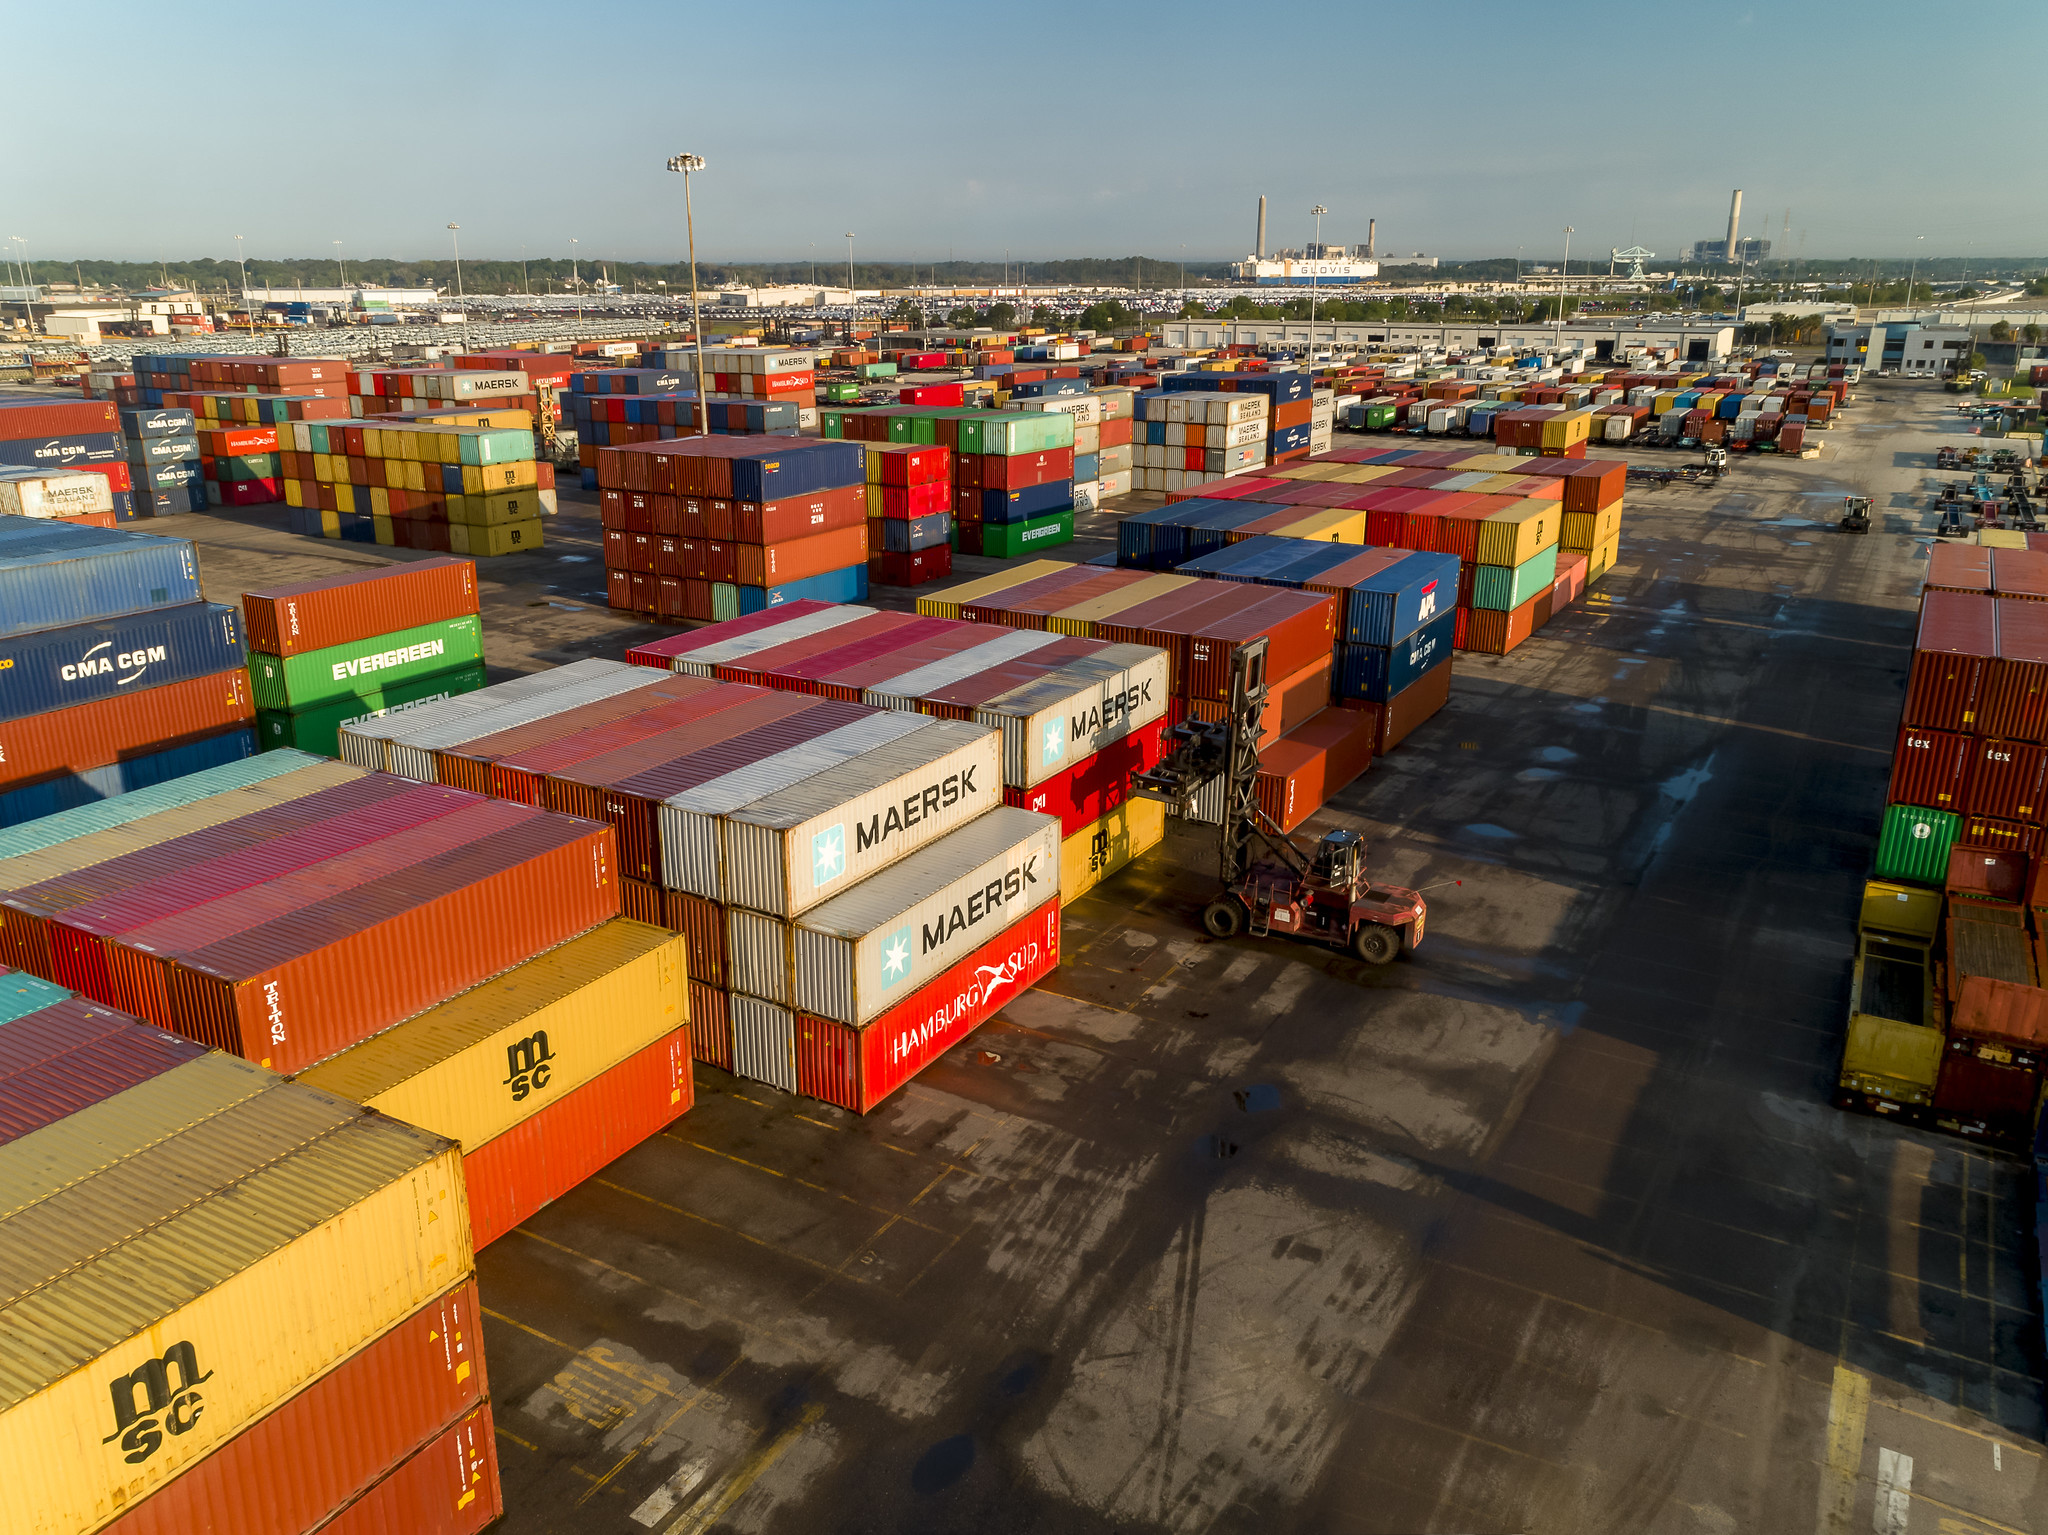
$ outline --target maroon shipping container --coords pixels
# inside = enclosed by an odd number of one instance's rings
[[[2048,602],[1994,600],[1997,614],[1997,652],[1986,668],[1982,707],[1976,729],[2011,740],[2038,742],[2048,740]],[[1948,552],[1948,546],[1937,546],[1934,553]]]
[[[2015,1127],[2031,1118],[2039,1094],[2040,1074],[2036,1069],[1987,1061],[1972,1052],[1949,1050],[1943,1054],[1932,1103],[1936,1113],[1954,1115],[1966,1120],[2014,1122]]]
[[[865,564],[870,552],[868,527],[864,514],[855,525],[784,542],[766,545],[733,543],[733,574],[722,578],[750,587],[766,587],[806,580],[857,564]],[[714,567],[713,579],[722,579]]]
[[[693,1058],[729,1072],[734,1064],[730,1017],[730,993],[693,979],[689,985],[691,1021],[691,1045]]]
[[[671,671],[674,656],[700,649],[708,645],[774,627],[802,615],[825,610],[836,605],[809,599],[799,600],[720,623],[708,629],[667,636],[637,645],[626,652],[625,658],[629,663]]]
[[[1261,811],[1284,831],[1293,831],[1334,795],[1364,772],[1374,756],[1374,737],[1380,722],[1376,712],[1343,708],[1328,708],[1263,752],[1254,790]]]
[[[0,1037],[0,1146],[9,1143],[206,1053],[203,1046],[151,1027],[130,1016],[73,996],[7,1022]]]
[[[1106,648],[1106,642],[1065,637],[1042,646],[1023,656],[927,692],[919,699],[918,712],[942,719],[969,720],[979,706],[1040,677],[1066,663],[1099,653]]]
[[[2048,554],[2030,547],[2024,548],[1989,549],[1993,591],[2000,597],[2037,600],[2048,599]]]
[[[173,960],[123,944],[114,953],[116,977],[140,991],[163,990],[168,1016],[143,1014],[175,1031],[281,1071],[299,1070],[616,915],[621,908],[614,837],[609,828],[558,816],[530,813],[527,819],[479,843],[240,931],[232,901],[217,915],[228,936],[212,943],[193,933]]]
[[[664,893],[658,885],[635,879],[622,879],[621,884],[622,914],[628,918],[654,926],[665,926]]]
[[[1510,611],[1470,607],[1462,649],[1472,652],[1499,655],[1506,655],[1534,633],[1536,606],[1541,593]]]
[[[246,593],[242,597],[250,650],[268,655],[290,656],[480,612],[475,565],[467,558],[441,557]]]
[[[925,549],[910,551],[881,551],[870,555],[870,580],[882,584],[908,587],[922,585],[952,574],[952,550],[950,544],[941,543]]]
[[[167,750],[233,729],[247,727],[255,716],[246,667],[238,668],[0,723],[0,789],[23,786],[42,779],[87,771],[140,755]]]
[[[1972,847],[1955,847],[1950,854],[1944,888],[1952,914],[1965,914],[1971,902],[1985,902],[2008,906],[2018,906],[2028,885],[2029,859],[2020,852]]]
[[[961,607],[958,617],[972,621],[1002,623],[1004,614],[1011,606],[1037,600],[1096,579],[1103,573],[1100,568],[1084,565],[1073,565],[992,594],[988,604],[969,603]]]
[[[1972,762],[1967,774],[1968,791],[1964,803],[1965,812],[2008,820],[2040,822],[2044,804],[2044,775],[2048,775],[2048,748],[2030,743],[1972,737]]]
[[[740,501],[728,503],[732,508],[732,529],[722,532],[707,528],[708,535],[754,545],[776,544],[854,526],[866,519],[866,486],[852,485],[814,492],[806,496],[767,503]]]
[[[2041,826],[1969,814],[1964,818],[1955,840],[1954,847],[1986,848],[2025,854],[2031,861],[2040,849],[2042,830]]]
[[[776,645],[714,667],[713,674],[721,680],[772,686],[771,678],[783,668],[815,655],[876,636],[887,634],[919,621],[917,615],[897,612],[880,612]],[[720,638],[726,637],[721,626]]]
[[[502,1516],[504,1510],[490,1407],[482,1404],[402,1464],[317,1531],[319,1535],[477,1535]]]
[[[690,1027],[686,1025],[634,1053],[535,1114],[463,1155],[474,1248],[480,1250],[685,1113],[694,1102]]]
[[[725,974],[727,943],[725,908],[717,902],[682,891],[663,890],[663,924],[684,936],[687,962],[687,973],[692,980],[722,990],[726,984]]]
[[[487,1396],[480,1309],[474,1280],[468,1280],[360,1349],[105,1527],[100,1535],[197,1535],[202,1532],[242,1535],[306,1535],[468,1417]]]
[[[1070,585],[1031,592],[1020,590],[992,594],[986,605],[976,604],[962,611],[962,618],[978,617],[986,606],[987,620],[1012,629],[1047,631],[1051,615],[1139,584],[1149,577],[1145,571],[1080,567],[1090,572],[1088,578]]]
[[[1908,683],[1903,723],[1929,730],[1969,731],[1976,728],[1986,670],[1998,650],[1998,600],[1981,594],[1932,590],[1923,595],[1920,622]]]
[[[529,805],[540,805],[544,778],[657,735],[698,724],[737,706],[769,696],[767,690],[684,674],[672,674],[667,682],[627,695],[654,705],[608,721],[599,720],[513,752],[490,764],[485,780],[486,792]],[[665,703],[646,698],[656,691],[668,695]]]
[[[1451,663],[1447,661],[1433,668],[1383,704],[1343,703],[1335,706],[1373,716],[1374,755],[1384,755],[1447,704],[1451,677]]]
[[[899,626],[890,631],[820,652],[776,668],[769,685],[785,690],[857,702],[868,684],[902,674],[922,664],[995,637],[994,632],[982,626],[945,618],[920,617],[915,623]]]
[[[1190,638],[1189,665],[1183,697],[1224,703],[1229,700],[1234,656],[1242,645],[1263,635],[1268,640],[1267,677],[1278,681],[1318,662],[1331,660],[1336,642],[1338,599],[1327,594],[1252,586],[1243,588],[1257,595],[1255,600],[1236,612],[1203,621]]]
[[[119,406],[113,401],[69,401],[36,399],[28,403],[0,408],[0,441],[15,441],[72,435],[99,435],[120,432]]]
[[[1135,643],[1153,646],[1167,652],[1170,692],[1184,697],[1190,671],[1193,635],[1209,625],[1229,620],[1263,597],[1265,589],[1240,583],[1201,581],[1112,615],[1114,621],[1098,621],[1093,625],[1097,638],[1105,643]]]
[[[1959,811],[1963,805],[1972,752],[1972,739],[1965,735],[1909,728],[1902,728],[1897,743],[1887,802]]]

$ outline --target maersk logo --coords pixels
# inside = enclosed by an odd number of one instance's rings
[[[1038,883],[1038,854],[1027,856],[1021,869],[1014,869],[973,892],[966,900],[955,903],[950,910],[922,926],[920,935],[921,953],[930,954],[964,932],[970,932],[984,920],[1015,905],[1028,889]]]
[[[911,926],[905,925],[883,941],[880,956],[880,984],[885,989],[901,982],[909,977],[913,938]]]
[[[815,833],[812,839],[813,888],[824,885],[844,873],[846,868],[846,839],[844,823],[839,823]]]
[[[1064,720],[1057,718],[1048,722],[1045,727],[1042,756],[1045,763],[1053,763],[1062,759],[1065,751],[1066,735],[1066,725]]]
[[[111,642],[102,642],[88,650],[78,663],[60,666],[60,676],[64,682],[74,682],[101,676],[116,675],[116,686],[124,686],[142,677],[150,663],[167,660],[167,647],[162,645],[147,646],[131,652],[114,652]]]
[[[1426,620],[1435,615],[1437,606],[1436,594],[1439,582],[1432,580],[1421,589],[1418,613],[1419,619]]]
[[[179,1436],[193,1428],[204,1410],[198,1387],[211,1378],[212,1372],[200,1372],[193,1343],[183,1340],[130,1373],[115,1378],[110,1384],[114,1431],[102,1440],[103,1444],[119,1441],[126,1463],[140,1464],[161,1448],[165,1435]]]

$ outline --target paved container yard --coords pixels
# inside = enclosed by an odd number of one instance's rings
[[[1589,596],[1508,657],[1458,656],[1450,705],[1312,822],[1363,828],[1381,877],[1434,888],[1421,952],[1383,970],[1279,939],[1207,940],[1198,845],[1154,856],[1068,910],[1063,967],[865,1120],[700,1067],[695,1110],[483,1254],[479,1265],[510,1535],[731,1531],[1464,1531],[1995,1535],[2048,1528],[2029,1178],[2018,1161],[1828,1108],[1847,995],[1854,915],[1880,815],[1931,518],[1924,481],[1953,399],[1926,385],[1870,381],[1817,461],[1747,458],[1718,486],[1628,492],[1619,565]],[[545,553],[480,562],[492,679],[622,648],[654,627],[604,610],[594,498],[568,491]],[[391,556],[284,534],[280,507],[145,524],[198,540],[210,599]],[[1833,530],[1841,495],[1877,497],[1869,537]],[[1108,548],[1114,516],[1092,515],[1069,555]]]

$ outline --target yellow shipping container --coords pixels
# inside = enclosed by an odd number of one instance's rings
[[[1840,1082],[1845,1087],[1908,1103],[1925,1103],[1931,1101],[1945,1045],[1942,1030],[1863,1013],[1852,1013],[1843,1053]]]
[[[451,553],[472,556],[498,556],[541,549],[544,541],[541,519],[537,516],[521,521],[475,526],[451,521],[448,525]]]
[[[1476,563],[1508,567],[1518,566],[1559,541],[1561,509],[1556,501],[1526,499],[1511,504],[1489,515],[1479,524],[1476,548]]]
[[[1277,530],[1278,536],[1329,542],[1363,545],[1367,512],[1340,508],[1320,508],[1310,512],[1297,522],[1287,524]]]
[[[1457,467],[1461,472],[1481,472],[1497,475],[1518,473],[1518,460],[1512,455],[1488,452],[1473,455],[1460,461]]]
[[[1652,409],[1655,415],[1660,416],[1675,408],[1676,404],[1678,391],[1665,391],[1657,394],[1654,398]]]
[[[1562,514],[1561,546],[1567,550],[1589,553],[1600,545],[1618,536],[1621,524],[1622,502],[1616,501],[1607,507],[1591,513],[1567,511]]]
[[[0,1265],[6,1268],[0,1334],[0,1526],[13,1535],[85,1535],[132,1507],[274,1406],[468,1276],[473,1266],[460,1156],[450,1141],[280,1078],[236,1057],[214,1053],[192,1061],[0,1147]]]
[[[480,528],[523,522],[541,517],[542,510],[537,491],[524,489],[475,495],[457,494],[446,497],[447,519],[452,524],[460,523]]]
[[[1036,560],[1021,566],[951,588],[939,595],[918,599],[915,610],[919,615],[957,619],[962,605],[976,602],[1018,585],[1068,569],[1070,561]]]
[[[455,1140],[470,1152],[688,1021],[686,960],[682,937],[667,930],[619,917],[300,1073],[297,1080]]]
[[[1331,477],[1334,482],[1347,484],[1366,484],[1397,472],[1397,466],[1390,465],[1349,464],[1341,466],[1342,472]]]
[[[1976,531],[1975,542],[1980,546],[2002,548],[2027,548],[2027,534],[2017,529],[1981,529]]]
[[[283,486],[285,501],[288,506],[298,508],[303,506],[303,494],[300,488],[301,482],[295,479],[284,479]]]
[[[392,518],[388,515],[378,515],[373,512],[372,519],[374,540],[377,544],[388,547],[395,547],[395,534]]]
[[[1093,638],[1093,624],[1190,584],[1198,578],[1163,573],[1148,577],[1112,592],[1049,615],[1047,619],[1047,630],[1072,637]]]
[[[1590,552],[1587,576],[1589,583],[1600,579],[1618,560],[1618,534]]]
[[[885,504],[882,486],[877,482],[870,481],[865,487],[866,515],[870,517],[881,517],[885,515]],[[870,458],[871,467],[879,460],[879,454]]]
[[[1858,931],[1876,933],[1892,939],[1900,935],[1931,945],[1938,937],[1944,897],[1942,891],[1874,879],[1865,883]]]
[[[1547,416],[1541,424],[1541,446],[1545,449],[1564,449],[1589,440],[1593,416],[1590,410],[1563,411]]]
[[[1303,462],[1274,467],[1270,471],[1271,476],[1308,481],[1336,481],[1341,479],[1347,470],[1355,466],[1333,462]]]
[[[345,482],[336,484],[335,493],[337,504],[335,511],[354,514],[357,510],[356,501],[356,488],[351,484]]]
[[[537,462],[528,460],[488,466],[463,465],[462,472],[463,494],[475,495],[507,490],[535,488],[538,483]]]
[[[1065,838],[1061,848],[1060,900],[1063,907],[1122,870],[1138,855],[1158,845],[1164,839],[1165,805],[1160,801],[1141,798],[1130,800],[1116,810]]]

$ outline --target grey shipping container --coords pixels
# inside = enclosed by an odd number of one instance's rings
[[[121,409],[120,416],[123,434],[132,442],[139,438],[195,436],[197,431],[195,415],[191,410],[176,408],[145,408]]]
[[[1004,784],[1026,789],[1071,767],[1165,713],[1168,694],[1167,653],[1145,645],[1116,644],[1096,654],[1067,663],[975,709],[974,719],[1002,731]]]
[[[875,614],[877,609],[854,605],[840,605],[831,608],[795,616],[782,623],[725,640],[712,642],[697,650],[683,652],[671,658],[671,670],[707,677],[713,676],[715,667]]]
[[[54,524],[41,519],[0,517],[0,635],[15,634],[197,602],[202,598],[191,541],[138,534],[123,530]]]
[[[914,709],[920,697],[1062,640],[1065,636],[1053,631],[1005,631],[996,638],[882,681],[863,691],[862,701],[874,707],[907,710]]]
[[[1002,803],[998,736],[993,730],[964,722],[928,720],[925,727],[762,798],[720,819],[723,899],[729,905],[791,918]],[[668,840],[664,805],[664,844]]]
[[[1006,805],[1001,806],[789,923],[735,908],[728,913],[728,968],[735,990],[750,982],[758,995],[781,996],[802,1012],[854,1025],[868,1022],[1042,904],[1059,899],[1060,820]]]
[[[10,720],[226,671],[244,663],[246,654],[239,610],[224,604],[192,603],[178,607],[59,627],[0,639],[0,720]]]
[[[631,674],[658,681],[665,675],[654,669],[594,658],[517,678],[420,709],[345,726],[338,734],[342,759],[357,766],[402,773],[423,782],[435,781],[434,751],[574,707],[551,697],[559,691],[608,679],[615,685],[592,698],[652,684]]]
[[[792,1092],[796,1091],[794,1016],[788,1009],[760,999],[735,993],[731,998],[731,1021],[734,1074]]]
[[[197,435],[181,436],[161,436],[132,439],[127,446],[127,458],[131,464],[144,465],[182,461],[198,462],[202,457]]]

